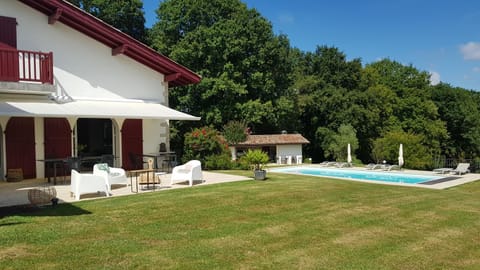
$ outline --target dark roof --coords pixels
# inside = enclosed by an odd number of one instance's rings
[[[18,0],[21,2],[43,13],[48,16],[48,23],[53,24],[58,21],[104,44],[112,49],[112,55],[123,54],[165,75],[165,81],[168,81],[170,86],[178,86],[199,83],[201,79],[199,75],[159,53],[142,43],[90,14],[63,0]]]
[[[300,134],[272,134],[270,135],[249,135],[245,142],[238,143],[234,146],[257,146],[278,145],[301,144],[307,144],[311,143]]]

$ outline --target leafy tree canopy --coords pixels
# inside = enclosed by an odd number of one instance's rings
[[[312,142],[305,147],[306,155],[318,161],[328,158],[342,158],[340,148],[344,143],[340,130],[346,126],[353,130],[358,143],[354,151],[363,162],[371,162],[381,157],[390,160],[396,151],[399,143],[403,143],[407,153],[410,146],[418,147],[419,151],[406,160],[406,165],[419,168],[427,166],[424,159],[445,155],[450,157],[471,158],[480,156],[480,93],[452,87],[446,84],[431,86],[429,74],[410,65],[404,65],[388,58],[362,66],[361,59],[350,60],[337,47],[319,46],[312,52],[305,52],[291,47],[287,36],[274,34],[271,23],[254,9],[250,9],[239,0],[215,0],[207,1],[185,0],[166,0],[161,2],[157,11],[158,20],[149,33],[149,40],[145,38],[144,19],[141,0],[69,0],[75,4],[141,41],[150,41],[155,49],[202,75],[202,82],[196,85],[169,89],[170,106],[179,110],[199,116],[203,119],[197,122],[179,121],[171,125],[172,147],[179,149],[183,148],[184,134],[196,126],[208,126],[219,130],[231,120],[243,120],[256,133],[275,133],[281,130],[289,130],[301,133]],[[211,154],[211,161],[220,160]]]
[[[68,1],[93,15],[98,18],[115,27],[123,32],[128,34],[134,38],[143,42],[147,42],[147,32],[145,26],[145,20],[143,8],[143,2],[140,0],[66,0]]]
[[[432,155],[425,143],[425,137],[421,135],[417,135],[412,133],[400,131],[393,131],[388,133],[383,137],[376,139],[373,144],[373,151],[375,159],[377,163],[385,160],[391,164],[398,164],[399,149],[399,145],[403,143],[403,148],[404,166],[408,168],[417,169],[426,169],[430,167],[433,159]]]
[[[201,74],[204,80],[198,85],[172,89],[170,95],[171,105],[179,109],[187,107],[197,115],[202,117],[202,124],[211,125],[219,129],[230,120],[245,119],[255,132],[263,132],[284,129],[280,126],[295,118],[295,100],[290,92],[290,75],[291,67],[289,60],[290,45],[287,37],[274,35],[271,24],[254,9],[248,9],[245,4],[237,0],[188,1],[168,0],[161,3],[157,13],[159,20],[152,28],[152,36],[153,46],[161,52]]]

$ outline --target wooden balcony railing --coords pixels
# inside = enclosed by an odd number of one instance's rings
[[[15,82],[23,81],[53,84],[53,53],[49,53],[37,52],[21,50],[17,50],[9,48],[0,48],[0,81]]]

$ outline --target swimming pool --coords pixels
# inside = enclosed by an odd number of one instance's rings
[[[444,178],[440,176],[417,175],[387,172],[369,171],[325,168],[305,167],[291,167],[287,168],[270,169],[271,172],[292,173],[325,177],[331,177],[355,180],[372,181],[394,183],[399,183],[416,184],[423,183]]]

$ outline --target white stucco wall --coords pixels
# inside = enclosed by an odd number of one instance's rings
[[[296,144],[298,145],[277,145],[277,156],[287,156],[289,155],[294,157],[297,155],[302,155],[302,145],[300,144]]]
[[[143,150],[144,153],[151,153],[159,151],[159,146],[162,142],[166,143],[165,139],[162,135],[167,133],[167,128],[161,126],[161,120],[149,119],[144,119],[143,122],[143,135],[144,139]]]
[[[17,49],[22,50],[53,52],[54,70],[55,83],[59,91],[65,91],[74,98],[101,99],[133,99],[152,100],[157,102],[164,103],[164,93],[167,89],[167,84],[163,82],[165,76],[123,55],[112,56],[112,49],[85,35],[59,22],[52,25],[48,24],[48,17],[41,13],[17,1],[1,1],[0,15],[17,18]]]

